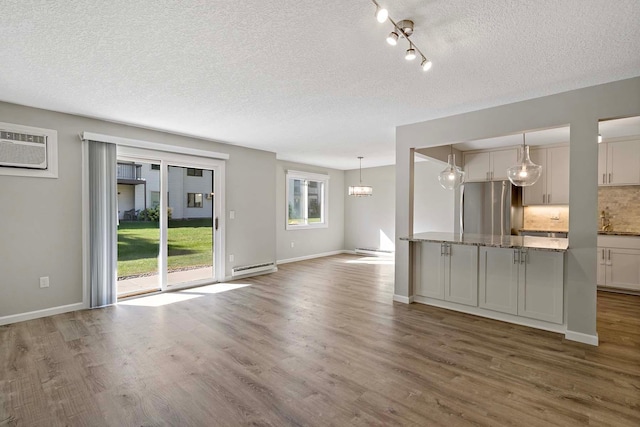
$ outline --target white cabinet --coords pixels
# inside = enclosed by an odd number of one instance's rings
[[[524,188],[524,198],[523,203],[525,206],[530,205],[569,204],[569,167],[570,159],[569,146],[563,146],[559,147],[542,148],[531,150],[530,155],[533,162],[542,166],[542,174],[539,180],[534,185]]]
[[[598,160],[599,178],[600,185],[635,185],[640,184],[640,141],[635,140],[629,141],[621,141],[602,143],[599,146],[599,156]]]
[[[463,159],[465,174],[465,181],[470,182],[498,180],[507,180],[507,169],[517,163],[518,159],[518,148],[510,148],[508,149],[485,152],[468,152],[463,154]]]
[[[462,245],[447,243],[435,243],[423,242],[420,249],[421,267],[420,279],[416,285],[416,295],[440,299],[466,305],[477,306],[478,302],[478,247],[470,245]]]
[[[496,311],[517,315],[518,305],[517,297],[519,264],[516,262],[518,250],[507,249],[491,247],[480,247],[479,274],[479,306],[485,308]]]
[[[479,287],[479,306],[492,310],[555,323],[563,323],[564,261],[564,254],[560,252],[520,249],[513,249],[486,247],[480,247]]]
[[[608,287],[629,290],[640,291],[640,250],[628,248],[616,248],[598,247],[598,285]]]
[[[554,323],[563,323],[564,279],[564,253],[560,252],[535,250],[529,250],[520,252],[520,264],[518,288],[518,315]]]

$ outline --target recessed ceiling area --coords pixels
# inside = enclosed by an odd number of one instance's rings
[[[412,38],[434,64],[428,73],[404,59],[405,45],[389,46],[385,40],[391,29],[388,23],[379,24],[374,17],[375,8],[370,0],[303,2],[296,0],[194,1],[144,0],[134,1],[69,0],[60,2],[0,1],[3,22],[0,28],[0,100],[8,102],[151,128],[275,152],[280,159],[342,169],[357,169],[357,156],[365,156],[367,168],[395,162],[395,127],[640,75],[640,3],[636,0],[618,0],[614,3],[592,0],[544,0],[521,2],[456,0],[440,1],[401,0],[381,2],[395,20],[410,19],[415,23]]]

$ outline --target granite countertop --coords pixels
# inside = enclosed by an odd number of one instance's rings
[[[640,236],[640,232],[636,232],[618,231],[598,231],[598,234],[601,235],[623,236]]]
[[[537,250],[544,250],[561,252],[565,252],[568,248],[568,239],[564,238],[533,237],[529,236],[495,235],[473,234],[466,234],[439,232],[428,232],[415,234],[407,237],[401,237],[400,240],[415,242],[430,242],[449,243],[507,248],[525,248]]]

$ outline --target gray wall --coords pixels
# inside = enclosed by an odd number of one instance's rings
[[[570,125],[570,146],[571,150],[570,171],[570,249],[567,255],[567,332],[590,337],[596,336],[596,279],[597,209],[597,139],[599,119],[634,116],[640,115],[640,77],[629,79],[469,113],[398,127],[396,133],[396,236],[401,237],[413,233],[410,189],[412,185],[411,162],[412,148],[435,146],[522,132],[522,131]],[[411,271],[409,243],[402,241],[396,242],[395,294],[399,297],[412,297]]]
[[[274,219],[277,238],[276,252],[278,261],[283,261],[306,257],[329,252],[340,251],[344,249],[344,171],[284,161],[277,161],[276,171],[274,183],[276,184],[275,210],[276,214]],[[329,199],[328,228],[307,229],[299,230],[286,230],[287,213],[286,204],[286,170],[292,170],[329,175]],[[291,242],[295,244],[291,249]]]
[[[389,250],[395,250],[395,206],[394,202],[395,192],[395,166],[386,166],[382,167],[368,168],[362,170],[362,183],[373,187],[373,195],[365,197],[345,196],[345,249],[352,250],[359,248],[371,248]],[[359,169],[345,172],[344,192],[348,192],[348,185],[359,185]]]
[[[414,208],[413,225],[414,233],[418,233],[431,231],[448,232],[454,232],[454,224],[456,216],[454,210],[454,197],[457,193],[453,191],[447,190],[441,187],[438,180],[439,173],[444,170],[447,164],[432,158],[421,161],[416,161],[419,156],[417,153],[414,168]]]
[[[231,155],[226,168],[226,210],[236,210],[236,220],[227,220],[225,233],[227,254],[235,254],[235,266],[276,260],[275,241],[276,158],[274,153],[266,152],[80,117],[0,102],[0,121],[57,130],[59,155],[59,179],[52,179],[0,176],[0,294],[0,317],[82,302],[82,262],[81,145],[78,135],[85,131],[227,153]],[[50,288],[39,289],[39,276],[50,276]],[[227,263],[227,274],[232,266]]]

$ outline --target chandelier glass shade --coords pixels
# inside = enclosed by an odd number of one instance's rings
[[[523,134],[523,144],[521,156],[519,162],[515,165],[507,169],[507,174],[508,178],[515,186],[524,187],[534,185],[540,177],[542,172],[542,166],[534,163],[530,160],[529,146],[526,146],[525,141],[525,134]]]
[[[449,190],[453,190],[459,187],[464,181],[465,173],[460,167],[456,166],[455,161],[455,154],[448,154],[448,164],[446,168],[439,174],[438,179],[441,186],[445,189]]]

